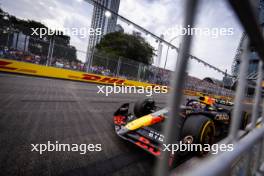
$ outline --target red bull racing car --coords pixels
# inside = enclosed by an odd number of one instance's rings
[[[133,110],[128,102],[124,104],[114,113],[114,117],[113,119],[117,135],[123,139],[128,141],[156,156],[160,156],[162,150],[162,146],[164,142],[164,135],[162,132],[162,124],[168,117],[169,108],[162,108],[158,107],[153,99],[138,100],[134,105]],[[185,105],[181,107],[181,111],[178,117],[174,118],[180,118],[182,122],[180,138],[182,143],[187,144],[207,144],[211,145],[227,135],[231,118],[231,110],[225,109],[214,104],[214,102],[207,103],[207,97],[201,97],[197,100],[193,99],[187,101]],[[248,115],[245,111],[242,116],[240,128],[243,129],[246,127],[248,120]],[[206,154],[202,151],[192,154],[202,155]],[[186,153],[180,153],[180,155],[186,155]]]

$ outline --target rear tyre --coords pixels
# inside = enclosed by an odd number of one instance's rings
[[[242,111],[241,116],[241,121],[240,122],[239,129],[244,130],[245,130],[247,125],[249,124],[250,120],[250,116],[251,116],[248,112],[244,111]],[[230,110],[230,117],[233,118],[232,116],[233,108]]]
[[[241,122],[240,127],[241,130],[245,130],[250,121],[250,114],[246,112],[242,112],[242,118]]]
[[[182,139],[186,138],[186,136],[191,136],[193,139],[192,144],[201,144],[202,146],[205,144],[207,144],[212,145],[214,142],[215,131],[215,127],[213,121],[207,117],[203,115],[192,115],[188,117],[187,118],[184,123],[182,130]],[[196,151],[195,153],[201,156],[206,154],[209,151],[205,151],[201,150],[203,151]]]
[[[215,131],[215,127],[213,121],[207,117],[203,115],[190,115],[185,121],[182,130],[181,137],[184,144],[185,139],[189,140],[192,139],[192,144],[207,144],[212,145],[214,142]],[[178,153],[176,156],[171,154],[169,158],[168,164],[170,169],[172,169],[179,165],[182,157],[184,158],[185,155],[189,155],[191,151],[187,151],[183,152]],[[201,151],[193,152],[195,154],[201,156],[206,154],[207,153],[202,150]]]

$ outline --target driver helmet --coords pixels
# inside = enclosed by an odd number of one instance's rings
[[[204,97],[199,97],[199,100],[203,103],[210,106],[213,106],[214,102],[215,104],[215,99],[208,96],[202,96]]]

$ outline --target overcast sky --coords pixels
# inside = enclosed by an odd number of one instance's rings
[[[224,0],[203,0],[199,8],[196,23],[196,27],[203,28],[233,28],[233,35],[225,36],[221,36],[214,38],[211,36],[195,36],[193,42],[191,53],[201,59],[223,70],[227,70],[230,73],[232,63],[238,43],[242,34],[242,30],[233,13]],[[90,27],[93,7],[91,5],[81,0],[0,0],[1,6],[7,12],[20,18],[27,19],[31,19],[42,22],[51,28]],[[183,20],[184,6],[184,0],[121,0],[119,14],[138,24],[157,35],[165,34],[168,29],[177,27],[182,24]],[[204,66],[193,61],[192,60],[189,69],[189,74],[202,78],[209,76],[221,79],[221,75]],[[73,45],[79,50],[84,52],[87,50],[88,38],[82,38],[79,36],[71,36],[71,45]],[[167,68],[173,69],[176,61],[177,53],[169,49]],[[163,45],[163,49],[161,65],[163,68],[167,50],[167,45]],[[131,32],[132,28],[118,19],[118,23],[122,25],[126,32]],[[158,44],[152,39],[142,34],[151,45],[157,49]],[[174,37],[174,33],[170,35],[166,34],[164,38],[168,41]],[[180,37],[173,41],[174,45],[178,46],[180,42]],[[78,57],[83,60],[85,57],[85,53],[79,52]]]

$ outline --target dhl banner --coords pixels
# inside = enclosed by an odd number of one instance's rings
[[[94,74],[77,71],[70,70],[59,68],[47,66],[40,65],[29,63],[12,60],[6,59],[0,59],[0,71],[5,72],[17,73],[37,76],[44,77],[56,78],[72,80],[86,82],[102,84],[112,84],[130,86],[141,86],[145,87],[150,86],[154,87],[155,86],[161,86],[159,85],[142,82],[124,79],[115,77],[105,76]],[[184,94],[186,95],[193,96],[202,96],[202,93],[189,90],[184,90]],[[224,99],[230,98],[228,97],[220,97]]]
[[[108,84],[112,84],[116,83],[117,85],[134,86],[144,86],[142,87],[151,86],[158,86],[158,85],[141,82],[124,79],[120,78],[105,76],[77,71],[70,70],[59,68],[34,64],[11,60],[5,59],[0,59],[0,71],[5,72],[17,73],[31,75],[45,77],[56,78],[72,80],[79,81],[95,83]]]

